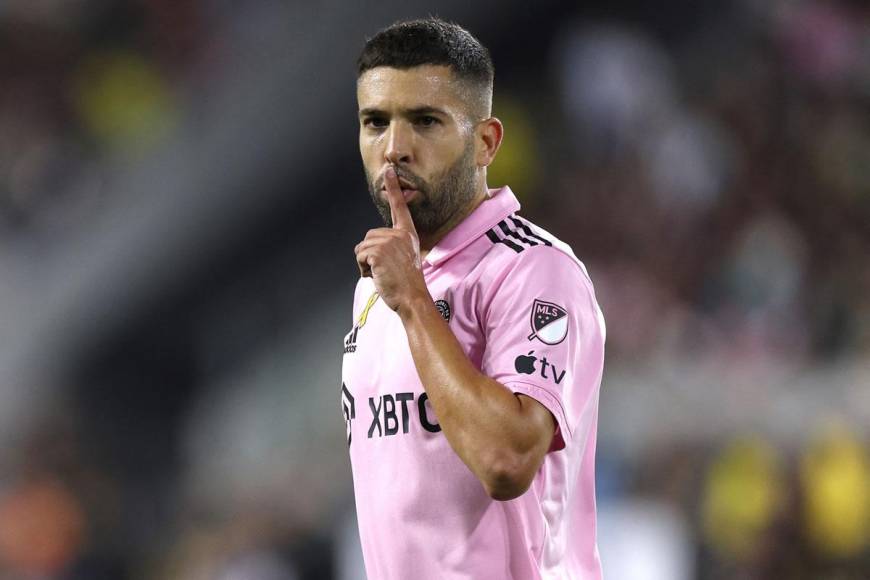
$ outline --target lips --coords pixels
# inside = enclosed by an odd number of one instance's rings
[[[413,189],[402,187],[401,191],[405,201],[409,202],[415,197],[416,197],[419,192],[417,189]],[[381,190],[385,193],[386,189],[385,188]]]
[[[407,203],[409,201],[419,193],[418,189],[410,182],[405,179],[401,177],[398,180],[404,198]],[[386,183],[382,187],[381,191],[386,191]]]
[[[404,191],[406,190],[411,191],[415,191],[417,188],[411,183],[405,180],[400,178],[399,181],[400,188]],[[386,191],[386,183],[382,187],[382,191]]]

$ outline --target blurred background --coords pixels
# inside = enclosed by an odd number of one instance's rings
[[[354,63],[366,37],[397,19],[437,14],[467,26],[491,49],[496,65],[495,112],[506,124],[506,137],[489,185],[509,184],[522,200],[523,214],[571,244],[591,273],[609,326],[597,462],[600,550],[611,580],[753,579],[870,579],[870,3],[856,0],[521,2],[517,0],[373,3],[200,0],[0,0],[0,579],[79,580],[357,580],[362,574],[339,390],[342,338],[351,326],[351,303],[357,272],[351,249],[379,219],[369,200],[358,155]]]

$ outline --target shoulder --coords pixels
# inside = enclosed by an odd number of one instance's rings
[[[486,274],[480,278],[483,283],[481,315],[485,325],[495,332],[531,321],[533,334],[539,330],[534,324],[545,324],[547,320],[557,320],[564,316],[563,326],[552,325],[547,332],[553,332],[570,327],[584,337],[580,343],[576,337],[570,344],[604,344],[605,323],[592,281],[585,266],[577,257],[570,246],[543,229],[516,215],[512,215],[487,233],[493,246],[487,256]],[[523,334],[521,343],[529,338]],[[559,343],[543,341],[550,345]]]
[[[577,257],[569,245],[539,226],[517,214],[512,214],[486,232],[485,236],[491,245],[486,257],[487,268],[494,277],[502,277],[511,274],[515,275],[525,272],[545,278],[555,275],[582,279],[586,284],[592,284],[585,266]]]

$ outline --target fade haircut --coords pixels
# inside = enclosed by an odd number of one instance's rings
[[[462,83],[465,95],[471,105],[469,113],[479,119],[488,118],[491,113],[494,67],[488,50],[469,32],[455,23],[447,22],[436,17],[430,17],[423,19],[397,22],[379,32],[367,41],[357,61],[358,79],[367,71],[382,66],[404,70],[423,65],[449,66],[454,77]]]

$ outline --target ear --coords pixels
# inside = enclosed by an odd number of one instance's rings
[[[503,139],[503,126],[500,120],[495,117],[491,117],[479,122],[475,128],[475,149],[476,162],[479,167],[488,167],[494,160]]]

